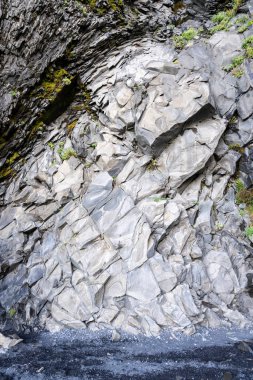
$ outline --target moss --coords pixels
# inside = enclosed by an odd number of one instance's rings
[[[237,123],[238,121],[238,119],[235,115],[231,117],[229,121],[229,124],[232,125]]]
[[[6,179],[11,176],[15,174],[14,170],[9,166],[5,167],[4,166],[1,170],[0,168],[0,180],[2,180]]]
[[[224,70],[228,72],[232,71],[235,67],[236,68],[244,63],[245,57],[243,55],[239,55],[235,57],[232,60],[231,64],[227,66],[224,67]]]
[[[232,7],[226,11],[220,12],[215,15],[212,17],[212,21],[215,25],[211,30],[212,34],[223,30],[228,31],[231,26],[233,25],[231,21],[231,20],[237,13],[239,9],[242,4],[243,0],[233,0],[232,5]]]
[[[152,201],[157,202],[165,201],[168,200],[164,197],[156,197],[152,199],[154,200]]]
[[[239,204],[244,204],[246,205],[245,212],[249,216],[251,221],[253,222],[253,189],[246,189],[243,182],[239,179],[238,178],[235,182],[236,188],[236,203]]]
[[[14,152],[11,156],[7,161],[7,164],[12,165],[20,156],[21,155],[17,152]]]
[[[247,59],[252,59],[253,57],[253,36],[250,36],[243,40],[242,47],[244,49],[244,53],[243,55],[239,55],[233,58],[231,64],[228,65],[222,68],[227,72],[231,72],[231,74],[237,78],[241,78],[244,74],[244,70],[242,66],[244,63],[246,58]]]
[[[30,131],[29,138],[30,139],[34,137],[38,132],[39,131],[43,131],[45,126],[45,125],[42,120],[37,120],[32,126]]]
[[[185,3],[184,5],[184,1],[178,1],[173,3],[175,4],[172,7],[173,12],[176,13],[177,13],[182,10],[186,8]]]
[[[2,180],[15,174],[15,172],[12,168],[13,164],[22,156],[24,145],[18,136],[20,130],[24,130],[24,138],[29,140],[25,147],[32,147],[32,141],[36,138],[37,134],[64,112],[72,102],[76,94],[78,86],[76,78],[71,75],[59,64],[53,64],[43,75],[41,80],[33,89],[28,92],[24,98],[17,103],[8,126],[9,133],[7,137],[0,136],[0,147],[3,152],[7,159],[1,169],[0,178]],[[19,141],[14,149],[21,151],[18,153],[13,150],[7,150],[9,144],[10,138]],[[28,103],[32,103],[34,111],[33,115],[29,115],[26,110],[30,108]],[[14,137],[17,133],[17,139]],[[48,101],[43,101],[45,99]]]
[[[213,23],[220,23],[225,19],[228,17],[226,13],[227,12],[221,11],[223,12],[220,12],[213,16],[211,20],[212,20]]]
[[[68,159],[73,156],[73,157],[77,157],[77,153],[71,148],[68,148],[64,149],[64,142],[60,142],[59,145],[59,147],[57,151],[60,157],[63,161]]]
[[[85,104],[83,103],[79,103],[81,104],[76,104],[72,106],[71,105],[71,110],[76,111],[84,111],[85,109]]]
[[[252,20],[248,21],[248,22],[244,24],[239,27],[238,27],[237,31],[240,33],[242,33],[249,29],[253,24],[253,20]]]
[[[253,59],[253,47],[247,47],[246,50],[246,57],[249,59]]]
[[[229,149],[232,150],[237,151],[237,152],[242,154],[243,152],[244,154],[244,147],[243,147],[238,144],[231,144],[230,146],[229,144]]]
[[[216,221],[215,225],[215,229],[218,231],[220,231],[224,228],[224,224],[220,223],[221,222]]]
[[[98,6],[96,0],[79,0],[81,3],[87,5],[87,8],[85,9],[89,8],[89,10],[102,16],[103,15],[108,11],[110,11],[110,10],[117,13],[121,13],[123,9],[124,4],[123,0],[108,0],[105,2],[104,2],[103,6]]]
[[[245,234],[247,238],[251,238],[253,235],[253,226],[250,226],[246,228],[245,233]]]
[[[236,192],[239,192],[245,189],[244,182],[243,184],[242,180],[238,179],[237,178],[235,182],[236,188]]]
[[[243,64],[245,60],[245,56],[243,55],[239,55],[235,57],[232,60],[231,64],[228,65],[222,68],[227,72],[231,72],[232,75],[238,78],[240,78],[244,75],[244,71],[242,67]]]
[[[78,120],[75,120],[72,122],[68,125],[67,124],[66,130],[67,128],[67,133],[70,134],[71,134],[76,125]]]
[[[249,17],[247,15],[243,15],[243,16],[238,17],[236,21],[235,20],[235,24],[236,24],[238,25],[243,24],[249,21]]]
[[[237,193],[236,200],[238,204],[242,204],[243,203],[247,205],[253,205],[253,189],[242,189]]]
[[[244,39],[242,43],[242,48],[244,49],[244,53],[243,55],[239,55],[233,58],[231,64],[228,65],[222,68],[227,72],[230,72],[233,76],[237,78],[241,78],[244,74],[244,70],[242,66],[244,63],[246,58],[247,59],[252,59],[253,57],[253,35]]]
[[[198,30],[197,30],[194,28],[189,28],[180,35],[178,36],[174,36],[174,44],[176,48],[182,49],[192,40],[198,36]]]
[[[7,143],[8,143],[6,139],[2,136],[0,136],[0,149],[2,150]]]
[[[13,166],[20,158],[21,156],[19,152],[13,152],[10,156],[6,161],[2,168],[0,170],[0,181],[3,180],[7,179],[9,177],[14,176],[16,172],[14,171]]]
[[[15,98],[19,96],[20,95],[20,91],[16,90],[18,89],[14,89],[11,91],[11,95]]]
[[[243,0],[233,0],[232,4],[232,8],[227,11],[227,13],[230,17],[234,17],[237,13],[239,9],[243,2]]]
[[[253,45],[253,35],[251,36],[250,36],[244,39],[242,44],[242,48],[245,49],[249,48],[247,47],[252,47]]]
[[[14,308],[10,308],[9,310],[9,314],[10,318],[13,318],[16,314],[16,310]]]
[[[234,68],[231,72],[232,75],[237,78],[241,78],[244,74],[245,73],[243,69],[239,68]]]
[[[243,63],[245,58],[243,57],[245,56],[239,55],[237,56],[232,59],[232,63],[234,67],[236,67],[242,64]]]
[[[86,168],[90,168],[92,166],[92,162],[87,162],[85,163],[84,164],[85,169]]]
[[[120,12],[122,10],[123,6],[123,1],[121,0],[116,1],[114,0],[108,0],[108,3],[111,9],[115,12]]]
[[[228,31],[229,29],[232,25],[230,22],[230,19],[227,15],[225,18],[211,29],[211,33],[213,34],[219,31]]]
[[[95,119],[97,119],[97,115],[96,114],[93,110],[91,106],[92,97],[91,96],[91,92],[85,85],[81,85],[82,95],[81,93],[82,99],[83,101],[78,105],[73,106],[72,109],[78,111],[78,110],[82,111],[84,110],[88,113]]]
[[[39,98],[46,99],[51,101],[54,100],[58,93],[61,92],[64,87],[70,85],[74,77],[69,74],[64,68],[59,68],[55,69],[52,67],[47,70],[47,71],[45,75],[45,78],[42,82],[39,88],[39,93],[37,93],[38,88],[34,91],[33,91],[31,95],[36,97]]]
[[[149,163],[147,167],[147,170],[152,171],[157,169],[158,165],[157,161],[156,159],[152,159]]]

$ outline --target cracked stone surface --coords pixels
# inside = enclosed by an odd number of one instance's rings
[[[26,20],[8,28],[8,18],[15,18],[15,3],[19,12],[29,18],[40,5],[30,4],[25,13],[19,2],[4,1],[1,25],[11,33],[6,49],[23,51],[16,56],[8,53],[1,68],[3,100],[1,107],[3,125],[14,131],[11,116],[18,100],[9,94],[10,77],[16,78],[20,84],[20,99],[27,93],[21,91],[22,85],[32,87],[39,81],[44,69],[59,58],[72,36],[70,32],[78,25],[76,34],[83,37],[72,53],[79,58],[71,65],[78,69],[78,85],[86,95],[86,107],[79,91],[61,114],[48,121],[47,128],[29,147],[23,162],[17,164],[15,176],[1,183],[0,246],[0,315],[3,319],[15,309],[14,323],[21,328],[39,326],[54,331],[66,327],[77,328],[123,330],[133,334],[157,335],[166,328],[192,333],[199,327],[253,326],[251,287],[253,275],[252,243],[245,235],[245,228],[251,224],[248,214],[241,212],[246,205],[237,205],[235,179],[240,177],[249,189],[252,185],[252,142],[253,80],[249,68],[241,80],[223,71],[224,65],[241,51],[242,35],[231,31],[215,33],[212,37],[203,37],[179,52],[174,48],[169,32],[161,39],[151,33],[137,36],[127,36],[111,49],[104,50],[91,34],[94,27],[89,16],[83,19],[76,15],[72,4],[58,26],[58,32],[51,29],[52,37],[37,34],[35,30],[41,30],[44,18],[37,16],[33,21],[35,26],[24,37],[16,39],[15,35]],[[173,19],[170,1],[159,1],[156,6],[145,0],[139,6],[143,13],[140,17],[147,31],[152,31],[152,24],[144,10],[153,14],[163,26],[167,14]],[[31,100],[28,110],[34,119],[44,106]],[[82,56],[86,45],[95,58],[91,66]],[[50,17],[57,19],[59,11],[49,2],[53,10]],[[39,59],[36,46],[46,41]],[[234,125],[229,121],[236,111],[237,119]],[[32,64],[23,70],[30,54]],[[26,49],[21,47],[22,42],[31,40]],[[109,16],[103,16],[99,21],[110,22]],[[21,132],[26,140],[27,125]],[[87,32],[82,31],[83,23],[87,23]],[[50,18],[47,22],[46,33],[51,24]],[[62,152],[70,152],[70,156],[63,157]],[[241,149],[230,149],[239,144]],[[65,28],[72,23],[71,30]],[[48,14],[42,9],[43,17]]]

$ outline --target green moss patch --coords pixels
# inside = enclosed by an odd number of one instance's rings
[[[239,9],[243,2],[243,0],[233,0],[231,8],[225,11],[220,12],[215,15],[212,18],[212,22],[216,25],[211,29],[211,33],[213,34],[219,31],[228,31],[233,24],[231,21],[233,17],[235,17]]]
[[[40,98],[47,99],[51,101],[55,99],[58,93],[61,92],[64,87],[70,85],[74,77],[69,74],[66,70],[62,68],[55,70],[54,71],[51,67],[46,74],[45,80],[41,83],[40,91],[41,93],[37,96]]]
[[[194,28],[189,28],[180,35],[178,36],[174,36],[174,39],[173,37],[175,47],[179,49],[183,49],[188,43],[198,36],[198,30]]]

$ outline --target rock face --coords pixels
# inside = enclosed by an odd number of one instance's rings
[[[22,341],[22,339],[17,339],[12,337],[12,338],[7,337],[0,333],[0,349],[6,350],[16,345]]]
[[[4,61],[1,67],[3,81],[1,110],[3,124],[0,235],[0,310],[3,321],[12,318],[17,326],[41,326],[53,330],[65,327],[97,329],[104,328],[156,336],[165,327],[193,333],[197,326],[213,327],[238,325],[242,327],[252,325],[253,305],[249,284],[253,269],[251,241],[245,236],[245,228],[251,224],[245,204],[238,205],[234,178],[241,177],[247,187],[252,186],[252,142],[253,82],[250,59],[245,64],[243,77],[236,78],[222,69],[234,57],[242,52],[242,41],[249,31],[242,35],[233,30],[216,32],[212,37],[204,35],[180,51],[174,48],[169,28],[164,29],[167,17],[176,20],[171,1],[148,2],[129,2],[122,10],[108,9],[102,17],[88,6],[71,2],[60,9],[57,1],[50,2],[46,9],[41,2],[30,2],[26,9],[24,3],[4,1],[0,12],[2,26],[8,33],[2,39]],[[210,23],[201,12],[202,21],[186,21],[179,28]],[[31,16],[32,28],[27,32],[19,33]],[[127,19],[120,22],[120,14],[128,11]],[[245,13],[251,8],[249,1],[244,8]],[[103,34],[94,20],[105,28]],[[138,12],[138,29],[134,31]],[[18,151],[12,152],[15,143]]]

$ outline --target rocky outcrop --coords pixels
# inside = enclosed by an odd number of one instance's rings
[[[64,327],[97,329],[104,328],[156,336],[164,327],[193,333],[197,326],[213,327],[238,325],[242,327],[252,325],[253,307],[249,282],[253,271],[251,242],[245,235],[245,229],[251,225],[247,202],[238,201],[238,192],[245,182],[245,191],[249,192],[252,184],[251,156],[253,97],[252,59],[245,60],[243,77],[237,78],[224,70],[234,57],[243,53],[242,42],[253,30],[247,30],[244,35],[232,29],[198,37],[181,50],[174,48],[170,27],[163,35],[165,41],[161,41],[153,20],[149,21],[150,14],[155,15],[157,24],[166,26],[166,16],[176,19],[171,2],[144,2],[124,5],[132,11],[125,17],[135,21],[133,13],[139,12],[139,29],[135,30],[114,10],[101,17],[87,7],[88,14],[82,21],[72,2],[61,12],[53,3],[51,14],[58,32],[46,21],[45,35],[36,36],[36,26],[31,32],[30,44],[24,33],[32,69],[24,70],[19,57],[5,52],[8,59],[2,69],[4,100],[1,106],[4,126],[13,140],[3,142],[3,166],[13,178],[4,175],[1,188],[2,200],[0,223],[0,305],[3,318],[9,315],[17,324],[34,327],[36,323],[52,330]],[[203,20],[187,21],[174,31],[207,24],[211,22],[202,15]],[[13,7],[4,3],[1,23],[7,28],[8,17],[14,17]],[[9,94],[11,69],[20,86],[17,95]],[[106,28],[115,21],[108,33],[102,34],[94,19]],[[36,21],[42,23],[47,14],[41,6],[40,10]],[[13,149],[14,143],[20,147],[19,151],[6,156],[6,149]],[[65,58],[70,42],[74,44],[71,58]],[[23,50],[22,38],[12,35]],[[43,46],[40,58],[34,53]],[[243,12],[249,12],[249,2]],[[241,181],[233,181],[239,176]]]
[[[16,337],[7,337],[0,333],[0,353],[3,349],[4,351],[16,345],[22,341],[23,340]]]

